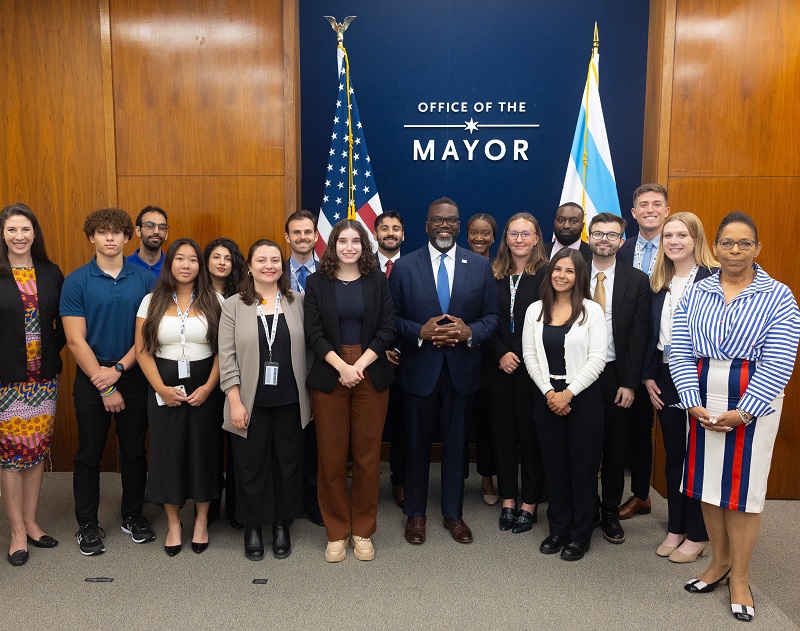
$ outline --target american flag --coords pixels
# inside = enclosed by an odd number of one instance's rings
[[[358,111],[352,80],[349,80],[349,107],[348,103],[348,74],[346,68],[344,50],[340,46],[337,51],[339,83],[322,203],[318,223],[319,237],[315,246],[317,255],[322,256],[332,226],[337,222],[347,217],[350,157],[348,135],[348,106],[350,113],[353,138],[352,160],[353,182],[353,193],[357,218],[371,235],[375,218],[382,213],[382,209]]]

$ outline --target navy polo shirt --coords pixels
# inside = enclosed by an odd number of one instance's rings
[[[91,261],[68,275],[65,279],[60,298],[60,316],[84,317],[86,324],[86,340],[99,361],[118,361],[133,347],[136,314],[143,297],[151,292],[156,283],[156,278],[146,270],[133,264],[128,260],[124,260],[122,269],[116,279],[100,270],[94,256]]]
[[[141,259],[139,255],[140,248],[137,248],[133,254],[127,257],[127,260],[136,265],[152,272],[157,277],[159,276],[165,257],[163,250],[158,261],[155,265],[150,265]]]

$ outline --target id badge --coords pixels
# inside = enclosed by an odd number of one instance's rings
[[[190,361],[188,357],[184,356],[178,358],[178,379],[186,379],[190,378]]]
[[[264,386],[277,386],[278,380],[278,374],[279,364],[275,362],[265,362],[264,367]]]
[[[671,345],[667,344],[664,347],[662,359],[663,363],[668,364],[669,362],[670,353]]]

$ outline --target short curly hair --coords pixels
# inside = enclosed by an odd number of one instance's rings
[[[131,239],[134,233],[133,223],[130,217],[125,211],[118,208],[108,208],[97,210],[88,215],[84,223],[83,231],[87,238],[91,237],[99,230],[110,230],[113,232],[122,232],[126,238]]]

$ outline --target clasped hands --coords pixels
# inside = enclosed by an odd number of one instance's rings
[[[460,318],[447,314],[443,314],[445,315],[432,317],[421,327],[419,335],[422,340],[431,342],[436,347],[455,346],[457,343],[467,341],[472,335],[471,328]]]
[[[570,402],[574,396],[568,388],[563,391],[559,392],[551,390],[546,393],[547,404],[549,409],[555,414],[559,416],[565,416],[571,412]]]
[[[688,409],[688,413],[699,421],[705,430],[719,432],[728,432],[732,430],[737,426],[744,423],[736,410],[729,410],[715,417],[714,417],[702,406],[693,406]]]

